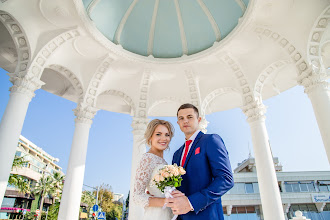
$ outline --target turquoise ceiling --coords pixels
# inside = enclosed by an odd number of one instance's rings
[[[173,58],[180,57],[185,54],[190,55],[200,52],[212,46],[215,41],[219,41],[223,39],[235,28],[238,23],[238,19],[245,13],[249,0],[83,0],[87,13],[98,29],[110,40],[114,43],[122,45],[124,49],[143,56],[147,56],[151,55],[158,58]]]

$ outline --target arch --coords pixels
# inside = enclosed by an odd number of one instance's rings
[[[149,115],[152,110],[152,109],[161,104],[166,103],[177,103],[179,107],[182,103],[184,103],[188,102],[187,100],[183,100],[176,97],[170,96],[169,97],[165,97],[156,101],[151,104],[148,110],[148,113]]]
[[[228,66],[234,73],[234,75],[241,90],[241,94],[243,97],[243,104],[246,105],[253,102],[255,99],[252,88],[248,82],[248,79],[242,70],[238,61],[237,61],[228,53],[219,57],[218,57],[221,61],[225,62]]]
[[[81,82],[78,78],[73,72],[66,68],[60,65],[56,64],[52,64],[44,68],[48,68],[56,71],[60,73],[68,79],[73,86],[74,88],[77,92],[79,96],[79,98],[81,98],[84,92],[83,86]]]
[[[79,31],[77,29],[73,29],[68,31],[67,31],[57,36],[48,42],[38,53],[33,60],[31,64],[27,73],[27,74],[37,78],[40,79],[42,73],[47,61],[58,48],[67,41],[71,40],[80,35]]]
[[[106,74],[109,69],[110,65],[114,60],[109,56],[106,56],[97,68],[94,74],[91,79],[87,88],[84,95],[82,103],[87,103],[87,104],[93,107],[96,107],[96,103],[97,97],[100,92],[100,87],[102,80]]]
[[[259,76],[255,83],[253,91],[254,95],[262,100],[262,90],[267,81],[272,77],[281,69],[285,66],[285,65],[290,63],[290,61],[286,60],[280,60],[273,63],[264,69]]]
[[[312,29],[311,30],[308,41],[308,45],[307,58],[308,62],[312,67],[315,72],[318,73],[322,67],[324,68],[321,58],[321,45],[320,45],[325,32],[329,24],[330,20],[330,6],[328,6],[320,15],[315,21]]]
[[[0,10],[0,20],[4,25],[10,34],[13,40],[16,47],[18,58],[18,62],[15,71],[16,74],[20,76],[24,76],[26,74],[31,58],[31,50],[27,35],[26,34],[23,28],[20,24],[12,15],[7,12]]]
[[[135,103],[134,103],[132,98],[123,92],[118,90],[107,90],[103,92],[98,95],[98,96],[105,95],[110,95],[119,97],[123,99],[127,104],[128,105],[131,107],[131,115],[135,115],[135,111],[136,111],[135,107]]]
[[[296,68],[298,71],[298,76],[299,80],[304,77],[308,75],[310,69],[306,61],[303,57],[301,52],[298,51],[294,45],[290,43],[287,39],[279,34],[268,29],[265,29],[261,27],[257,27],[255,30],[256,33],[262,37],[265,37],[270,39],[278,43],[283,50],[284,51],[288,54],[292,61],[296,66]]]
[[[205,116],[206,114],[206,109],[208,106],[215,98],[224,94],[232,93],[236,93],[241,96],[243,95],[242,94],[237,88],[229,87],[225,87],[223,88],[219,88],[213,91],[206,96],[203,101],[201,107],[201,115]],[[243,96],[242,98],[243,103],[244,101]]]

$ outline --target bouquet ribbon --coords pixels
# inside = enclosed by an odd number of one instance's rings
[[[172,198],[174,197],[170,194],[176,189],[175,187],[167,186],[166,186],[164,190],[165,197],[168,198]],[[179,215],[174,215],[172,219],[170,220],[175,220],[178,216]],[[161,208],[164,209],[165,209],[167,204],[165,203],[163,207]]]

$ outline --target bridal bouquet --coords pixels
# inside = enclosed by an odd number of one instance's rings
[[[186,173],[186,172],[183,167],[175,165],[165,165],[163,168],[159,169],[158,173],[153,177],[153,182],[157,187],[160,190],[164,193],[166,198],[173,198],[171,194],[175,189],[177,187],[181,186],[182,177],[180,177]],[[173,220],[177,218],[177,214],[171,219]],[[163,207],[164,210],[166,207],[166,203]]]

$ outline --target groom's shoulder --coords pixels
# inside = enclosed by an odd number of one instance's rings
[[[222,137],[221,139],[220,135],[216,134],[204,134],[201,139],[208,142],[216,142],[220,141],[223,142]]]

